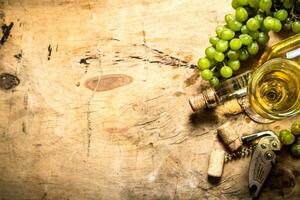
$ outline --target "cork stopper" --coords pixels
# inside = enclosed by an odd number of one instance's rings
[[[215,95],[215,90],[210,88],[204,91],[200,94],[195,96],[192,96],[189,100],[190,105],[192,109],[194,112],[202,110],[206,108],[213,108],[217,106],[218,104],[217,99]]]
[[[217,107],[215,111],[221,115],[234,115],[239,114],[244,111],[243,110],[238,101],[238,99],[233,99],[231,100],[226,102],[222,105]]]
[[[194,112],[205,109],[207,106],[206,107],[206,102],[204,97],[203,94],[198,94],[200,95],[191,96],[193,97],[189,98],[189,103],[191,107]]]

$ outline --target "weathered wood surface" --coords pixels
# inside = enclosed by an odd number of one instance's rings
[[[212,148],[223,147],[217,140],[215,129],[226,121],[237,119],[246,124],[256,126],[242,115],[234,118],[226,118],[217,114],[209,113],[193,115],[187,101],[189,96],[200,91],[203,84],[193,68],[196,61],[208,44],[208,37],[213,35],[215,26],[222,23],[224,14],[231,11],[229,1],[225,0],[188,0],[84,1],[59,1],[1,0],[0,5],[5,16],[1,20],[7,25],[14,23],[8,39],[0,48],[0,73],[10,73],[19,78],[20,84],[13,89],[0,91],[0,199],[6,199],[151,199],[250,199],[247,186],[247,179],[249,159],[240,160],[225,165],[224,175],[219,183],[213,184],[208,181],[206,173],[209,154]],[[262,195],[262,199],[296,199],[300,196],[299,181],[299,160],[293,160],[286,154],[279,162],[278,169],[274,171]],[[288,120],[283,122],[272,124],[271,128],[275,130],[289,126],[292,120]],[[257,128],[269,128],[265,125]]]

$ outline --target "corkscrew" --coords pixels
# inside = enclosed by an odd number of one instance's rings
[[[225,163],[234,159],[238,159],[247,156],[252,155],[249,168],[249,177],[248,177],[250,193],[253,199],[257,199],[268,176],[273,166],[276,162],[276,156],[275,152],[281,150],[281,144],[279,139],[274,132],[270,131],[265,131],[253,134],[242,137],[242,142],[247,143],[252,142],[259,139],[258,143],[250,145],[249,147],[243,147],[236,152],[230,153],[225,156]]]
[[[244,146],[239,149],[238,150],[231,153],[229,153],[225,154],[225,163],[227,163],[234,160],[238,160],[243,158],[251,156],[257,145],[255,144],[251,144],[253,145],[245,146]]]

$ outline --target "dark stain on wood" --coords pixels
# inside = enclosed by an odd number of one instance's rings
[[[89,79],[85,82],[85,86],[89,89],[93,91],[101,92],[111,90],[120,87],[130,84],[133,80],[134,79],[130,76],[122,74],[106,74],[108,75],[103,75],[100,77],[94,77]]]
[[[92,59],[96,59],[99,58],[95,55],[91,55],[93,56],[90,56],[80,59],[79,64],[81,64],[85,65],[85,75],[88,71],[88,70],[90,63],[88,61]],[[87,53],[89,53],[88,51]]]
[[[126,127],[108,127],[110,128],[106,128],[105,131],[109,133],[113,133],[111,134],[116,133],[123,133],[128,131],[128,128]]]
[[[194,70],[194,72],[189,78],[184,81],[186,85],[186,87],[188,87],[195,84],[197,80],[198,80],[200,75],[199,74],[199,70],[195,69],[197,70]]]
[[[21,53],[15,54],[14,56],[19,62],[21,60],[23,55],[22,54],[22,50]]]
[[[22,123],[22,132],[25,134],[27,134],[26,125],[23,121]]]
[[[52,59],[51,58],[52,51],[52,47],[50,43],[49,45],[48,48],[48,60]]]
[[[3,73],[1,74],[0,75],[0,89],[5,90],[9,90],[14,88],[19,85],[20,81],[19,78],[13,75],[7,73]]]
[[[1,39],[0,40],[0,44],[3,45],[7,40],[10,35],[11,30],[14,24],[12,21],[9,25],[4,24],[1,28],[2,28],[2,31],[3,35]]]
[[[181,95],[186,95],[186,93],[179,91],[178,91],[173,94],[177,97],[183,96]]]
[[[248,125],[252,120],[248,117],[246,117],[245,120]]]
[[[88,65],[91,64],[87,61],[93,59],[97,59],[97,56],[93,55],[91,56],[90,56],[80,59],[79,63],[82,64]]]

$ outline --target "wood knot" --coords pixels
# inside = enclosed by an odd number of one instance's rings
[[[16,76],[6,73],[2,73],[1,75],[0,73],[0,88],[4,90],[9,90],[14,88],[19,85],[20,81]]]

